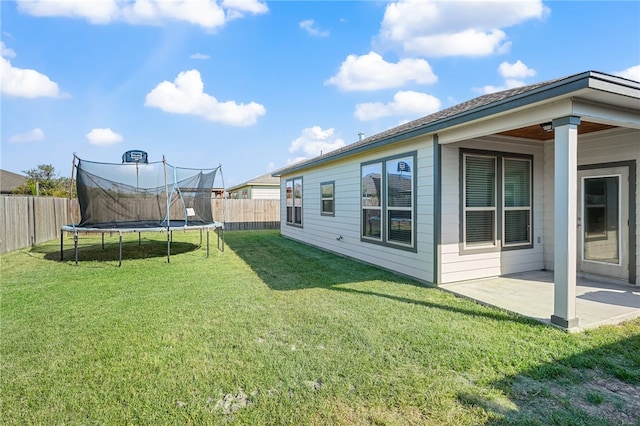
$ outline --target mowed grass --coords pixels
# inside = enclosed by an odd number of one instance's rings
[[[65,240],[65,261],[59,262],[59,240],[1,256],[1,371],[1,423],[6,424],[236,424],[264,425],[385,424],[469,425],[488,424],[637,424],[640,410],[640,320],[581,334],[568,334],[506,312],[482,306],[369,265],[342,258],[281,237],[277,231],[226,232],[226,251],[217,251],[215,236],[208,260],[197,233],[174,233],[174,253],[167,264],[165,234],[144,234],[140,246],[136,235],[125,235],[123,265],[118,267],[117,238],[107,236],[104,251],[97,237],[80,237],[80,266],[74,266],[71,239]]]

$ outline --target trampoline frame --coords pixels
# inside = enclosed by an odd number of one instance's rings
[[[75,265],[78,266],[79,257],[78,254],[78,247],[79,233],[96,234],[100,233],[102,236],[102,249],[104,249],[104,233],[118,233],[119,239],[119,259],[118,266],[122,266],[122,235],[126,233],[133,233],[137,232],[139,237],[139,246],[141,243],[141,233],[146,232],[167,232],[167,262],[170,263],[172,235],[173,231],[200,230],[200,246],[202,246],[202,238],[203,230],[206,230],[206,258],[209,258],[210,246],[210,242],[209,233],[212,228],[217,235],[217,241],[218,249],[224,252],[224,224],[220,222],[214,222],[209,224],[174,226],[165,226],[133,227],[129,228],[123,227],[81,227],[73,225],[66,225],[61,227],[60,240],[60,261],[64,261],[64,232],[72,233],[74,241],[74,251]]]
[[[102,246],[104,250],[104,233],[118,233],[119,239],[119,258],[118,267],[122,265],[122,234],[138,232],[138,241],[141,245],[141,232],[167,232],[167,262],[170,263],[172,235],[173,231],[200,230],[200,246],[202,246],[202,232],[206,229],[206,258],[209,258],[209,233],[212,228],[217,235],[218,249],[224,252],[224,222],[214,221],[210,223],[200,222],[189,222],[188,215],[181,189],[177,184],[176,169],[174,168],[173,182],[171,182],[171,190],[169,194],[169,183],[167,179],[167,163],[164,155],[162,161],[164,172],[164,180],[167,197],[167,204],[166,215],[161,222],[154,221],[120,222],[101,223],[82,226],[73,224],[61,226],[60,235],[60,261],[64,261],[64,232],[72,233],[74,241],[74,251],[75,265],[78,266],[78,242],[80,233],[102,235]],[[169,218],[173,192],[176,192],[183,204],[184,214],[184,220],[175,220]],[[81,161],[74,152],[73,157],[69,196],[71,200],[74,178],[74,173],[76,169],[76,160]],[[222,172],[221,165],[217,166],[222,182],[222,186],[224,189],[224,179]],[[223,215],[226,220],[226,213],[223,202]],[[181,168],[187,170],[204,170]],[[136,161],[136,174],[138,165]],[[69,209],[69,217],[72,214]]]

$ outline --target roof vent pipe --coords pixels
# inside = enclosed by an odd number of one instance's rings
[[[364,138],[364,132],[360,132],[358,133],[359,141],[362,141]]]

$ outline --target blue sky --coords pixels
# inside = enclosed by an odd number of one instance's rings
[[[253,0],[92,0],[0,1],[1,25],[1,168],[18,173],[41,164],[52,164],[61,176],[70,176],[73,154],[90,161],[119,162],[123,152],[133,148],[148,151],[150,161],[159,161],[164,155],[171,164],[184,167],[207,168],[221,164],[227,188],[296,161],[355,142],[360,131],[369,136],[486,93],[592,70],[640,80],[640,1],[493,1],[348,1],[286,1],[264,2]]]

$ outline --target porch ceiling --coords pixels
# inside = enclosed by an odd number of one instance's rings
[[[539,140],[549,140],[554,138],[553,133],[545,131],[538,124],[524,127],[498,133],[500,135],[521,138]],[[578,127],[578,135],[610,129],[617,126],[614,126],[591,122],[583,121]]]

